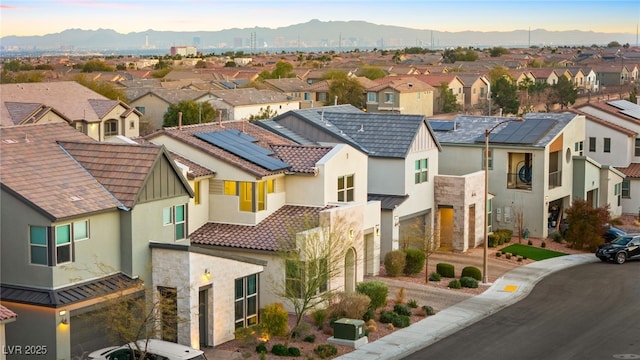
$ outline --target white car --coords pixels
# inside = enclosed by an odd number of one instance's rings
[[[144,360],[206,360],[204,352],[184,345],[155,339],[137,340],[139,348],[147,351]],[[117,346],[101,349],[93,352],[88,355],[88,359],[113,360],[128,360],[141,359],[141,354],[133,342],[122,346]]]

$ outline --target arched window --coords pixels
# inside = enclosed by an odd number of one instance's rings
[[[113,136],[118,135],[118,121],[116,120],[109,120],[104,122],[104,135],[107,136]]]

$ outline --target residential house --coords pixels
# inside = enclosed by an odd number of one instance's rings
[[[200,324],[198,316],[192,314],[185,326],[179,329],[179,339],[198,339],[201,344],[214,346],[233,339],[235,328],[255,324],[259,319],[258,309],[274,302],[284,303],[286,309],[293,311],[292,306],[279,295],[288,284],[305,280],[286,277],[292,274],[280,253],[284,246],[296,245],[301,249],[305,247],[307,237],[325,227],[334,228],[347,223],[349,228],[341,234],[349,234],[350,247],[341,263],[345,265],[338,276],[327,283],[325,290],[354,291],[356,283],[368,274],[376,275],[379,267],[380,202],[367,200],[367,158],[364,153],[345,144],[330,146],[314,146],[299,145],[245,120],[165,128],[146,137],[147,141],[163,145],[180,156],[176,161],[189,167],[181,158],[216,172],[199,185],[201,201],[207,205],[189,207],[191,217],[196,217],[199,225],[190,235],[190,248],[162,245],[153,248],[154,279],[162,279],[172,272],[182,273],[188,269],[198,269],[202,282],[194,289],[180,289],[181,278],[172,280],[179,297],[186,299],[180,310],[213,304],[214,312],[204,316],[208,320],[213,316],[215,323]],[[200,255],[215,256],[220,265],[212,266],[208,258]],[[239,269],[250,269],[249,274],[238,274]],[[230,277],[235,279],[233,283],[223,282]],[[241,261],[244,265],[240,266],[230,261]]]
[[[0,346],[3,350],[0,354],[0,360],[6,360],[6,353],[12,352],[11,349],[17,349],[14,344],[9,344],[13,346],[9,346],[6,341],[5,330],[5,325],[12,322],[16,321],[18,315],[12,311],[4,306],[0,305]],[[22,349],[20,347],[20,352]]]
[[[626,100],[616,100],[614,101],[602,101],[592,102],[576,107],[577,112],[586,116],[586,136],[584,148],[585,154],[602,164],[610,165],[623,173],[625,177],[618,192],[621,197],[621,213],[634,214],[638,213],[638,199],[640,199],[640,182],[638,178],[638,169],[640,162],[640,105],[632,103]]]
[[[464,104],[463,111],[470,111],[488,108],[488,101],[490,82],[485,76],[477,74],[457,73],[458,78],[463,82]]]
[[[306,108],[322,106],[329,105],[328,102],[329,101],[328,96],[330,85],[330,80],[322,80],[313,83],[308,86],[305,91],[303,101],[300,102],[300,108]]]
[[[185,210],[193,192],[165,148],[156,145],[116,144],[95,141],[64,123],[53,123],[2,127],[0,170],[3,175],[1,181],[1,215],[2,227],[0,287],[0,302],[18,314],[20,321],[6,325],[8,344],[31,344],[34,339],[47,348],[46,359],[70,358],[111,344],[103,326],[95,326],[95,321],[108,314],[108,309],[101,307],[113,296],[146,296],[146,291],[155,291],[152,285],[150,243],[188,246],[187,231],[188,215]]]
[[[571,75],[566,77],[572,81],[579,94],[582,94],[586,92],[587,84],[586,78],[585,74],[581,68],[570,67],[565,70]]]
[[[528,74],[536,84],[547,84],[550,86],[557,84],[559,76],[555,70],[551,68],[537,68],[528,70]]]
[[[293,111],[278,116],[270,120],[255,122],[259,126],[264,127],[275,133],[301,144],[348,144],[368,155],[368,171],[366,177],[366,186],[369,200],[381,201],[381,255],[400,248],[402,241],[408,241],[413,229],[417,227],[423,229],[430,235],[437,236],[431,232],[434,208],[434,178],[437,174],[440,147],[424,115],[408,115],[393,113],[365,113],[350,105],[341,105]]]
[[[627,66],[617,63],[611,64],[599,64],[591,66],[596,75],[596,80],[600,86],[604,87],[611,86],[619,86],[624,85],[628,83],[630,79],[630,72]]]
[[[506,227],[516,231],[516,220],[519,213],[524,213],[524,225],[530,232],[530,236],[546,238],[550,227],[556,226],[563,215],[563,210],[571,205],[576,171],[575,156],[579,154],[575,151],[576,145],[584,141],[585,117],[569,113],[558,114],[528,113],[523,123],[507,117],[457,116],[454,124],[447,127],[434,128],[436,136],[443,149],[440,158],[438,171],[440,175],[465,175],[484,169],[485,143],[485,130],[494,129],[489,136],[489,192],[493,198],[488,199],[488,231]],[[582,171],[587,176],[581,180],[589,186],[590,196],[597,196],[600,180],[600,173]]]
[[[303,97],[308,84],[304,81],[298,78],[284,78],[280,79],[267,79],[263,82],[271,89],[287,95],[293,100],[298,101],[303,100]]]
[[[213,108],[220,111],[222,121],[237,120],[246,120],[251,118],[251,116],[258,116],[267,111],[271,113],[280,114],[290,110],[300,109],[300,101],[291,99],[289,96],[272,90],[260,90],[253,88],[243,88],[241,89],[211,91],[212,98],[209,101]]]
[[[446,84],[448,88],[456,98],[456,101],[462,109],[465,103],[464,84],[462,80],[455,74],[438,74],[432,73],[430,74],[414,76],[419,80],[431,85],[434,89],[433,105],[434,113],[441,112],[444,104],[442,99],[441,90],[441,85]]]
[[[376,85],[371,86],[366,88],[366,108],[367,112],[387,112],[405,114],[412,114],[428,116],[433,116],[434,96],[435,89],[431,86],[421,81],[407,77],[386,77],[375,81]]]
[[[70,124],[78,130],[96,140],[101,141],[113,136],[121,135],[129,137],[139,136],[141,112],[119,100],[111,100],[74,81],[62,81],[43,83],[16,83],[0,85],[2,106],[0,110],[0,126],[9,126],[34,123],[42,123],[65,122]]]
[[[130,100],[129,104],[142,114],[140,118],[141,126],[141,135],[149,134],[155,130],[162,128],[164,121],[164,116],[171,105],[175,105],[183,101],[205,102],[215,98],[210,91],[203,90],[181,89],[147,88],[149,87],[131,87],[124,90],[125,93]]]

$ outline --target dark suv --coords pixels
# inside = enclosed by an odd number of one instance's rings
[[[628,234],[619,237],[607,244],[601,247],[597,250],[595,255],[602,261],[609,261],[611,260],[619,264],[622,264],[629,259],[640,258],[640,234]]]

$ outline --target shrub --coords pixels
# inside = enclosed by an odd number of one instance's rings
[[[505,257],[507,258],[505,259],[511,259],[512,255],[511,253],[506,253]]]
[[[407,305],[411,308],[417,308],[418,306],[417,301],[414,299],[410,299],[407,303]]]
[[[337,354],[337,348],[334,346],[330,344],[321,344],[317,346],[316,346],[314,350],[314,353],[320,357],[322,359],[323,359],[334,356]]]
[[[546,242],[544,241],[541,242],[541,247],[544,248],[546,247]]]
[[[375,316],[375,311],[370,308],[365,313],[362,318],[362,320],[367,321],[368,321],[374,318]]]
[[[463,268],[461,273],[461,277],[470,277],[475,279],[479,281],[482,279],[482,274],[480,269],[476,267],[472,266],[468,266],[464,268]]]
[[[396,304],[403,304],[405,300],[405,288],[403,287],[401,287],[397,290],[396,295],[396,296],[394,300]]]
[[[531,245],[529,246],[533,245],[533,244],[532,240],[528,240],[528,245]]]
[[[432,272],[429,276],[429,280],[431,281],[435,281],[437,282],[441,280],[441,276],[440,274],[436,272]]]
[[[297,357],[299,357],[301,354],[300,349],[296,347],[289,347],[288,350],[288,356]]]
[[[282,336],[286,335],[288,324],[288,313],[283,307],[282,303],[273,303],[264,307],[261,311],[262,312],[261,316],[263,329],[265,333],[271,336]]]
[[[302,340],[309,343],[314,343],[316,339],[316,336],[313,334],[307,336]]]
[[[404,327],[409,326],[410,320],[409,316],[405,315],[401,315],[395,312],[387,311],[380,314],[380,322],[388,324],[392,324],[395,327]]]
[[[403,272],[406,264],[406,257],[405,253],[401,250],[394,250],[389,252],[385,255],[384,262],[386,272],[388,276],[392,277],[396,277],[400,276]]]
[[[260,342],[256,347],[256,351],[257,353],[261,353],[265,352],[265,354],[268,350],[266,346],[266,343],[262,342]]]
[[[437,273],[446,278],[454,278],[455,276],[455,268],[453,264],[445,263],[439,263],[436,265],[436,269]]]
[[[523,257],[522,256],[518,256],[517,259],[518,262],[522,262],[523,261]]]
[[[454,279],[449,282],[448,287],[454,289],[460,289],[462,287],[459,279]]]
[[[310,315],[314,324],[315,325],[316,325],[319,330],[322,330],[322,328],[328,316],[328,313],[326,309],[317,309],[312,312],[311,313]]]
[[[271,353],[278,356],[287,356],[288,354],[288,347],[282,344],[274,344],[271,350]]]
[[[550,236],[552,240],[552,241],[560,243],[562,240],[562,235],[558,232],[554,232],[556,233],[552,233]]]
[[[467,288],[478,288],[478,280],[472,277],[464,276],[466,277],[461,277],[460,282],[461,286]]]
[[[501,257],[502,256],[502,252],[496,252],[496,257]]]
[[[430,316],[430,315],[434,315],[435,313],[434,309],[430,306],[426,305],[423,305],[422,308],[426,313],[426,314]]]
[[[243,328],[239,328],[234,331],[235,339],[239,341],[239,342],[243,347],[257,344],[258,340],[257,340],[260,336],[264,334],[264,332],[262,324],[257,324],[247,327]]]
[[[425,263],[426,256],[424,252],[418,249],[413,248],[409,248],[404,250],[405,256],[405,260],[404,275],[412,275],[419,274],[423,270]]]
[[[393,309],[394,312],[400,315],[404,315],[409,316],[411,315],[411,308],[408,307],[408,306],[401,304],[396,304]]]
[[[361,319],[369,309],[371,301],[367,295],[355,292],[353,293],[345,293],[341,292],[335,294],[330,301],[330,306],[332,310],[332,317],[345,317],[353,319]]]
[[[386,305],[387,301],[388,293],[388,286],[384,283],[378,280],[372,280],[374,281],[369,281],[358,283],[356,287],[357,292],[368,296],[371,300],[370,304],[370,308],[374,310],[381,307]]]
[[[301,322],[297,327],[292,330],[292,338],[297,339],[302,339],[311,334],[311,325],[305,322]]]

